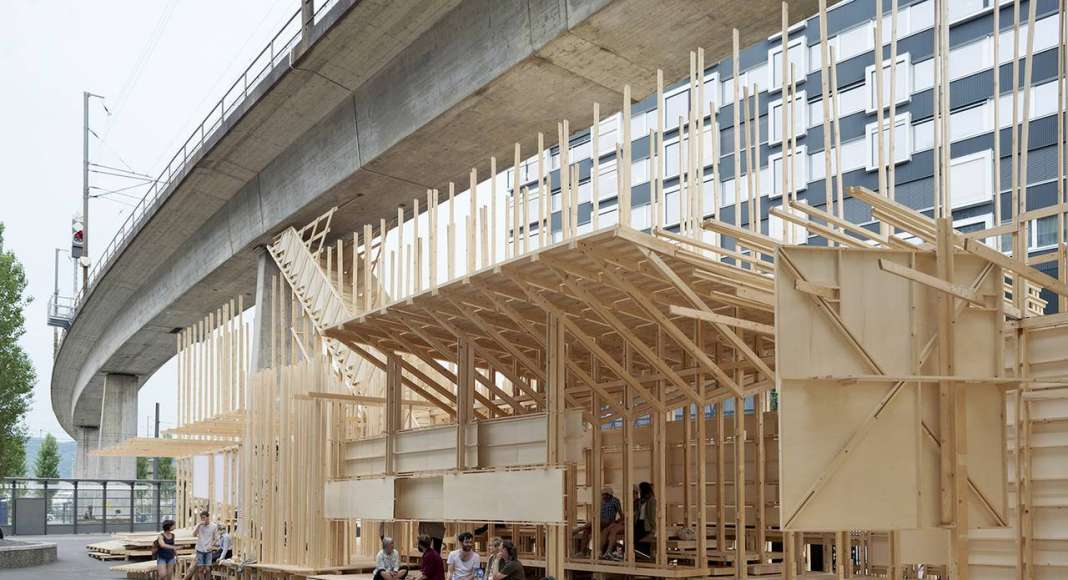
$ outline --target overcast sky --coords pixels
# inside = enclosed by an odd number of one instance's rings
[[[90,126],[98,136],[90,139],[91,161],[155,176],[228,87],[298,7],[298,0],[111,0],[38,2],[2,0],[0,6],[9,25],[0,37],[0,69],[5,73],[0,88],[0,220],[6,225],[5,244],[25,264],[33,303],[27,313],[27,334],[21,342],[32,359],[38,376],[33,407],[26,420],[33,436],[46,432],[70,440],[53,415],[50,398],[54,330],[46,325],[46,307],[53,288],[54,248],[70,248],[70,217],[82,207],[82,90],[104,95],[109,116],[96,100],[90,110]],[[96,259],[145,187],[136,188],[90,201],[90,250]],[[139,429],[146,434],[154,402],[161,402],[162,428],[174,425],[176,372],[173,362],[164,366],[141,390],[139,401]],[[93,193],[130,186],[136,181],[92,174]],[[70,294],[71,266],[61,261],[62,292]]]

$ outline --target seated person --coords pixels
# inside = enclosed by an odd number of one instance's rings
[[[600,523],[601,533],[601,544],[598,552],[604,560],[609,558],[613,549],[623,535],[625,529],[622,517],[621,503],[614,495],[614,489],[610,486],[604,486],[601,490]],[[590,540],[592,524],[585,524],[577,533],[580,542],[585,546]]]
[[[652,484],[648,482],[641,482],[639,486],[639,495],[635,519],[634,535],[636,552],[641,556],[651,557],[653,541],[656,533],[656,515],[657,503]]]
[[[382,539],[382,548],[378,553],[376,557],[376,565],[373,578],[375,580],[402,580],[407,574],[407,570],[400,569],[399,562],[400,557],[398,551],[394,547],[394,542],[392,538],[385,535]]]
[[[424,580],[444,580],[444,566],[442,558],[439,552],[435,548],[434,543],[434,538],[424,534],[418,537],[417,544],[417,548],[422,554],[420,561],[420,571]]]

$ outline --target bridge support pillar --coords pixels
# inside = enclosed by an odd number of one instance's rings
[[[95,477],[98,470],[95,465],[101,458],[90,455],[90,451],[97,449],[99,442],[99,430],[97,427],[85,426],[78,427],[76,440],[77,446],[73,476],[76,478],[91,478]]]
[[[265,247],[256,247],[257,261],[257,278],[255,294],[256,312],[253,323],[251,350],[250,354],[253,371],[269,368],[273,365],[275,344],[272,340],[272,333],[276,331],[275,326],[280,323],[287,329],[292,323],[290,296],[288,285],[273,258]],[[288,360],[287,351],[290,341],[284,340],[276,346],[280,350],[279,355],[281,361]],[[281,288],[280,296],[274,296],[276,288]]]
[[[98,430],[98,448],[103,449],[113,446],[127,439],[137,436],[137,411],[139,379],[136,375],[114,374],[105,374],[104,393],[101,408],[100,426]],[[96,465],[96,473],[89,476],[105,479],[136,479],[136,457],[95,457],[96,461],[90,461],[90,465]]]

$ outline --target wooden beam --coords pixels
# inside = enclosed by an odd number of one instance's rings
[[[676,289],[681,293],[695,306],[702,311],[712,313],[711,309],[667,264],[653,252],[644,248],[639,248],[649,261],[672,282]],[[774,373],[768,365],[729,327],[721,323],[711,322],[712,326],[764,375],[769,378],[774,378]]]
[[[688,318],[710,322],[717,322],[729,326],[743,329],[769,336],[774,336],[775,331],[773,326],[724,315],[714,313],[675,305],[671,305],[670,309],[671,315],[682,316]]]

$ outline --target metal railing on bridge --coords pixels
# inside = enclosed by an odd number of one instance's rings
[[[77,314],[97,280],[110,266],[113,260],[130,239],[155,212],[172,191],[172,186],[185,174],[191,163],[196,163],[197,156],[240,107],[261,81],[265,79],[274,68],[288,59],[290,51],[300,41],[302,29],[300,16],[302,11],[298,8],[227,90],[173,156],[154,181],[144,196],[131,211],[103,252],[91,267],[87,285],[80,290],[75,301],[72,318]],[[313,24],[317,23],[338,0],[326,0],[313,10]]]
[[[6,535],[28,535],[129,532],[158,530],[162,520],[174,519],[176,512],[176,482],[172,480],[122,480],[6,478],[0,480],[0,526]]]

